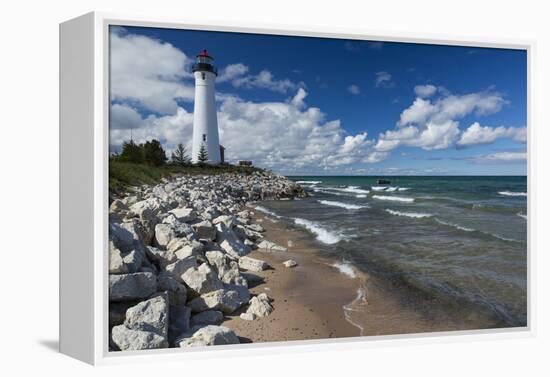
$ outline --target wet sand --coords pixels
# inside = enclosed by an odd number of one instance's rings
[[[304,230],[289,228],[267,215],[256,213],[256,221],[266,229],[265,239],[286,247],[289,251],[268,253],[257,251],[252,252],[249,256],[266,261],[272,267],[265,271],[252,273],[262,278],[262,282],[250,284],[251,294],[266,293],[273,301],[274,310],[269,316],[252,321],[241,320],[238,315],[243,311],[238,311],[227,318],[223,325],[233,329],[243,342],[258,342],[300,340],[397,334],[488,328],[496,326],[489,318],[465,316],[459,311],[454,312],[435,300],[419,297],[417,293],[379,278],[354,269],[345,274],[333,265],[337,261],[322,256],[314,242],[308,239]],[[288,259],[294,259],[299,265],[290,269],[281,264]],[[293,246],[288,247],[289,240]]]
[[[299,236],[295,230],[287,230],[260,215],[261,224],[266,228],[265,238],[287,248],[289,239],[295,244],[286,251],[269,253],[254,251],[248,256],[264,260],[272,267],[267,270],[253,273],[264,280],[258,284],[250,284],[250,290],[252,294],[266,293],[272,301],[274,310],[269,316],[251,321],[239,319],[240,310],[231,316],[222,324],[236,331],[242,342],[256,342],[319,339],[337,337],[351,337],[360,335],[359,329],[345,320],[343,306],[353,301],[360,284],[359,279],[349,279],[317,255],[314,247],[297,240]],[[293,259],[299,264],[295,267],[289,269],[281,264],[288,259]]]

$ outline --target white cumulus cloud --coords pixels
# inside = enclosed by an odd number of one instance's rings
[[[145,109],[162,114],[176,113],[178,100],[192,101],[194,96],[194,89],[192,81],[184,82],[184,78],[190,78],[191,74],[189,70],[190,60],[184,53],[170,44],[144,36],[126,33],[121,29],[110,33],[110,74],[111,96],[112,100],[128,100],[136,102]]]
[[[493,142],[500,138],[506,137],[521,142],[526,142],[526,127],[520,127],[516,128],[512,127],[505,127],[501,126],[497,127],[481,126],[477,121],[471,125],[462,133],[460,138],[457,143],[460,146],[467,146],[479,144],[488,144]]]
[[[431,96],[435,94],[437,91],[437,87],[433,85],[429,84],[427,85],[419,85],[415,86],[414,91],[417,96],[422,98],[426,98]]]

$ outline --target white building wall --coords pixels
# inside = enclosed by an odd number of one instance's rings
[[[221,161],[219,144],[219,139],[217,118],[215,96],[215,81],[216,75],[210,72],[194,71],[195,83],[194,118],[193,131],[192,162],[198,162],[197,158],[202,144],[205,144],[208,153],[209,163],[218,165]],[[206,136],[206,142],[203,141]]]

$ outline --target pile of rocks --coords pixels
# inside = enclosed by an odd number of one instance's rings
[[[264,261],[245,256],[255,249],[266,252],[281,252],[287,249],[264,239],[262,225],[252,223],[253,213],[244,206],[250,201],[291,198],[305,195],[303,189],[284,177],[267,172],[257,172],[250,175],[225,174],[216,176],[181,176],[152,187],[145,185],[123,198],[112,199],[110,206],[109,237],[109,311],[110,345],[112,350],[133,350],[172,347],[186,347],[238,343],[239,339],[233,331],[220,325],[226,316],[242,308],[241,318],[251,320],[268,315],[273,311],[270,299],[264,293],[252,298],[248,288],[248,281],[255,277],[252,273],[264,270],[269,267]]]

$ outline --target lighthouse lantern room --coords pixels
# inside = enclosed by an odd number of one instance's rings
[[[215,81],[217,74],[217,70],[213,63],[213,57],[209,55],[207,51],[203,50],[196,58],[196,62],[193,64],[192,68],[195,80],[195,91],[192,152],[192,161],[196,163],[201,150],[204,146],[208,156],[208,163],[213,164],[219,164],[221,160],[216,108],[215,97]]]

